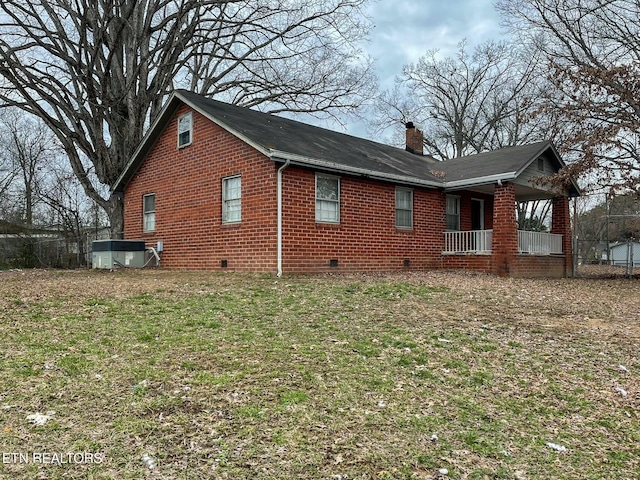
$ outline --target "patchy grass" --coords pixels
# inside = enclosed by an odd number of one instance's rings
[[[303,276],[277,279],[272,276],[158,271],[95,272],[0,271],[0,455],[0,479],[139,479],[245,479],[435,479],[445,467],[451,479],[635,479],[640,469],[639,375],[640,285],[637,280],[519,280],[469,274],[433,272],[386,275]],[[50,415],[44,426],[29,423],[25,417],[37,413]],[[561,452],[547,443],[567,448]]]

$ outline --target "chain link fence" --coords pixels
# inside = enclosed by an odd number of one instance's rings
[[[574,239],[574,254],[575,276],[580,277],[629,277],[640,276],[640,242],[632,238],[626,241],[609,243],[596,239],[579,239]]]
[[[77,235],[66,234],[65,232],[40,234],[8,234],[0,235],[0,268],[78,268],[91,266],[92,241],[109,238],[108,228],[99,230],[84,231]]]

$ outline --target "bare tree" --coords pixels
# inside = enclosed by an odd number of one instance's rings
[[[576,160],[557,179],[562,182],[570,175],[581,175],[596,188],[605,187],[615,190],[638,189],[640,178],[640,64],[640,3],[636,0],[498,0],[497,6],[506,24],[518,40],[531,46],[543,54],[545,70],[554,89],[548,97],[542,113],[561,113],[572,123],[565,139],[559,146]]]
[[[8,153],[6,146],[10,141],[6,132],[0,127],[0,206],[0,219],[6,220],[8,212],[8,194],[11,187],[17,174],[17,169],[13,158]]]
[[[516,203],[516,219],[519,230],[534,231],[545,231],[549,228],[546,223],[549,219],[549,216],[551,212],[552,204],[549,200],[531,200],[527,201],[520,201]]]
[[[9,189],[10,189],[17,174],[17,169],[11,157],[6,152],[5,147],[7,140],[0,133],[0,202],[3,206],[0,210],[0,216],[4,216],[6,214],[7,196]]]
[[[502,147],[516,145],[540,138],[541,125],[532,124],[531,112],[535,105],[539,85],[536,81],[535,63],[531,57],[526,58],[506,43],[489,42],[481,45],[470,53],[465,42],[461,42],[456,56],[440,59],[436,50],[430,51],[415,64],[405,65],[399,84],[406,88],[404,92],[399,89],[384,94],[378,107],[382,121],[378,126],[387,126],[391,123],[399,125],[407,121],[417,122],[423,127],[426,150],[433,156],[444,159],[463,156]]]
[[[85,194],[75,175],[66,166],[54,162],[49,168],[46,180],[40,183],[38,195],[42,202],[44,210],[43,215],[48,218],[51,225],[55,225],[59,232],[61,238],[56,239],[55,252],[54,256],[54,245],[49,245],[47,249],[42,249],[41,263],[59,266],[77,266],[85,264],[88,244],[87,239],[87,234],[96,214],[93,202]],[[67,260],[63,260],[62,252],[64,252]],[[57,245],[62,242],[61,246]]]
[[[4,140],[3,155],[8,158],[13,167],[15,174],[13,180],[12,190],[17,193],[22,212],[22,220],[26,226],[34,225],[34,212],[38,197],[38,184],[42,176],[42,171],[60,150],[57,146],[54,138],[47,126],[36,118],[31,118],[18,110],[4,110],[0,125]]]
[[[0,100],[41,117],[52,130],[67,153],[72,169],[88,196],[108,211],[114,236],[123,232],[123,212],[121,198],[102,194],[100,185],[112,185],[141,139],[146,125],[157,115],[168,93],[176,87],[184,87],[245,106],[258,106],[271,112],[286,111],[330,115],[353,112],[370,96],[375,83],[370,62],[362,56],[356,44],[368,33],[368,23],[361,11],[367,0],[291,0],[274,2],[269,0],[153,0],[142,2],[135,0],[4,0],[0,5]]]

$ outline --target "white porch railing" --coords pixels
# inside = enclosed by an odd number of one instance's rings
[[[518,230],[518,247],[519,253],[546,254],[562,254],[562,235],[539,232],[527,231]]]
[[[473,230],[471,231],[449,231],[445,232],[445,245],[443,253],[491,253],[492,238],[493,230]]]
[[[471,231],[449,231],[444,233],[445,246],[444,246],[443,254],[462,253],[471,253],[482,254],[491,253],[492,245],[493,230],[475,230]],[[562,235],[540,232],[524,231],[518,230],[518,249],[519,253],[539,254],[562,254]]]

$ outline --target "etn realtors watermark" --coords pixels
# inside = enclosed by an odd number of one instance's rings
[[[78,464],[102,464],[105,460],[105,456],[103,453],[83,452],[2,452],[1,460],[3,464],[48,464],[55,465]]]

